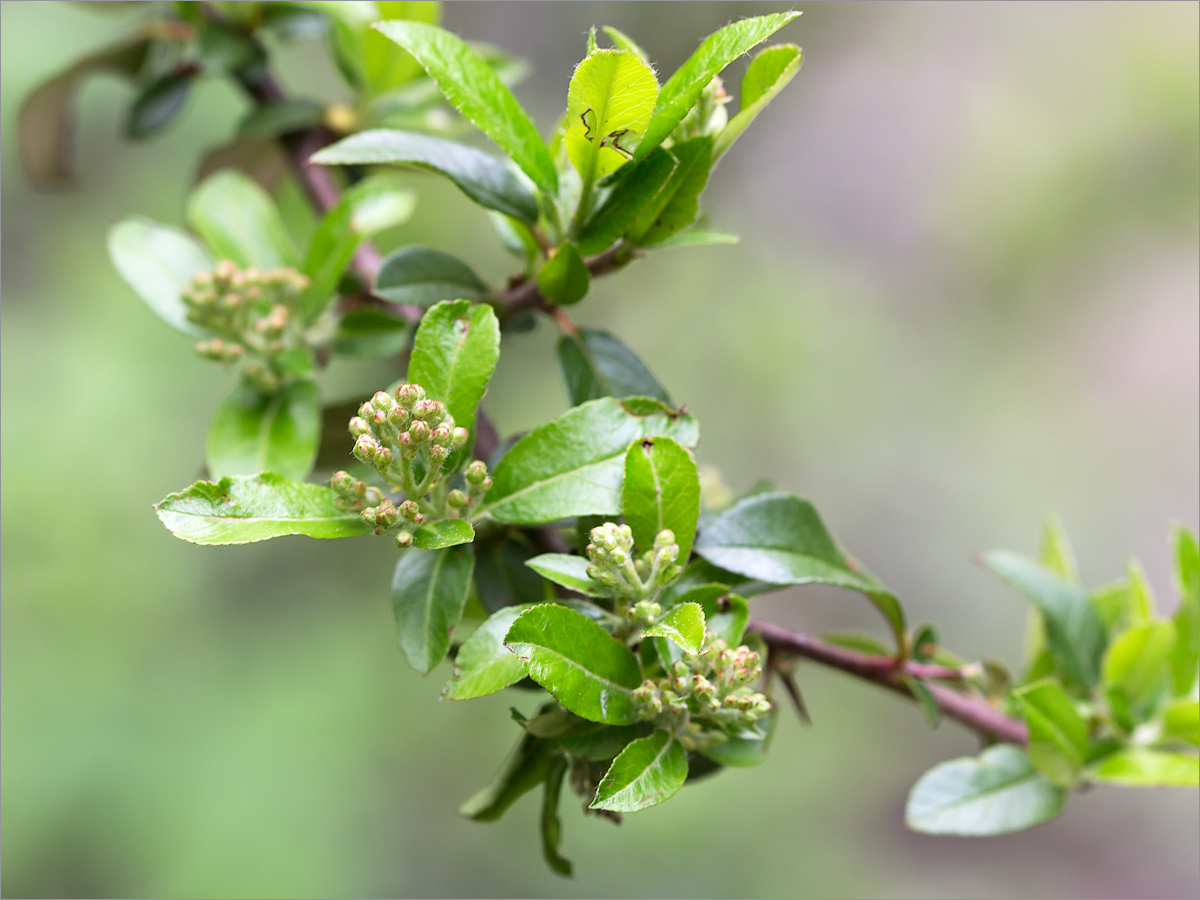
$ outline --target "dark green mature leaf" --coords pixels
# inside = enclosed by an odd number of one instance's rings
[[[569,877],[572,873],[572,863],[559,853],[561,841],[561,822],[558,816],[558,808],[562,783],[568,767],[568,760],[561,756],[554,759],[545,782],[543,803],[540,822],[544,857],[550,868],[558,874]]]
[[[409,382],[423,386],[428,395],[445,403],[456,424],[474,432],[475,413],[499,358],[499,325],[492,307],[461,300],[438,303],[423,316],[415,337],[408,373]]]
[[[525,565],[526,561],[536,555],[536,551],[528,544],[509,539],[501,539],[482,544],[476,542],[476,556],[475,585],[481,602],[488,611],[495,612],[504,607],[522,603],[540,602],[546,599],[545,585],[540,576]]]
[[[159,518],[176,537],[197,544],[209,545],[249,543],[287,535],[301,535],[325,539],[353,536],[371,532],[356,512],[346,512],[335,503],[331,490],[327,486],[291,481],[271,472],[251,477],[226,477],[217,482],[197,482],[184,491],[169,495],[155,507]]]
[[[620,399],[635,396],[649,396],[671,407],[672,403],[666,391],[643,361],[632,350],[613,334],[602,329],[580,327],[574,335],[565,333],[558,340],[556,352],[559,369],[571,405],[576,406],[588,401],[610,395]]]
[[[978,758],[960,758],[937,765],[924,774],[912,789],[906,807],[906,822],[910,828],[923,833],[974,836],[1002,834],[1025,829],[1052,819],[1061,813],[1065,800],[1064,792],[1049,782],[1034,766],[1024,751],[1010,744],[999,744],[987,749]]]
[[[129,109],[125,125],[125,137],[134,140],[143,140],[160,132],[173,120],[182,109],[190,93],[195,73],[190,71],[167,73],[154,81],[141,90]]]
[[[611,173],[627,162],[651,117],[658,94],[658,84],[652,69],[633,52],[622,50],[598,50],[591,53],[577,66],[570,83],[568,98],[567,126],[564,141],[568,157],[586,185],[596,178]]]
[[[253,181],[241,173],[231,170],[222,170],[211,175],[194,190],[188,198],[187,217],[192,228],[204,238],[218,256],[232,260],[240,266],[272,269],[299,265],[297,253],[273,200]]]
[[[717,135],[713,151],[714,162],[722,156],[777,94],[792,80],[800,68],[803,59],[801,48],[795,45],[785,44],[770,47],[759,53],[751,62],[742,80],[739,100],[740,110]]]
[[[411,330],[408,321],[376,306],[362,306],[351,310],[340,319],[334,342],[334,351],[339,354],[361,357],[384,357],[397,355],[407,346]],[[352,411],[349,415],[357,414]]]
[[[167,324],[187,335],[201,335],[203,331],[188,321],[181,295],[195,274],[211,270],[213,264],[203,247],[187,233],[140,218],[122,220],[109,231],[108,249],[111,260],[122,278],[146,304],[154,312]]]
[[[553,194],[557,191],[557,176],[553,160],[529,116],[485,60],[456,35],[432,25],[407,21],[391,21],[375,24],[375,28],[413,55],[435,82],[448,101],[466,118],[492,138],[543,191]]]
[[[626,454],[622,498],[622,508],[625,519],[632,531],[636,547],[643,552],[653,548],[657,534],[665,529],[671,530],[679,547],[679,564],[685,564],[690,554],[699,514],[700,488],[697,466],[690,453],[670,437],[651,437],[632,442]]]
[[[294,480],[303,480],[311,470],[316,458],[321,435],[321,415],[317,388],[313,382],[305,380],[292,383],[271,394],[264,393],[245,381],[241,382],[217,410],[208,433],[206,455],[209,471],[213,476],[248,475],[270,471]]]
[[[409,549],[400,559],[395,570],[392,583],[393,605],[401,647],[411,666],[426,675],[441,662],[449,648],[451,632],[460,620],[468,597],[474,562],[470,544],[436,550]]]
[[[629,232],[629,240],[640,246],[653,245],[688,227],[696,220],[699,210],[699,197],[706,185],[713,161],[713,137],[703,136],[674,144],[670,151],[677,163],[668,181],[652,203],[647,205]]]
[[[686,602],[677,605],[668,610],[657,623],[644,630],[643,637],[659,636],[668,638],[689,654],[699,654],[704,641],[706,623],[703,610],[698,603]]]
[[[1135,747],[1125,749],[1100,760],[1088,770],[1088,775],[1092,780],[1125,786],[1142,787],[1200,787],[1200,760],[1194,755]]]
[[[1086,592],[1082,587],[1057,575],[1029,559],[1006,551],[996,551],[983,555],[983,564],[1022,593],[1042,614],[1050,650],[1057,664],[1069,681],[1083,688],[1091,688],[1098,681],[1105,640],[1104,628]]]
[[[457,700],[471,699],[494,693],[519,681],[526,676],[524,663],[504,645],[504,638],[512,624],[530,606],[525,604],[500,609],[486,620],[461,646],[455,658],[454,674],[447,686],[446,697]]]
[[[699,437],[695,420],[688,415],[672,413],[656,402],[632,397],[623,404],[614,398],[602,398],[572,408],[556,419],[537,428],[516,443],[497,465],[492,475],[494,483],[481,508],[498,520],[516,524],[538,524],[572,516],[589,515],[614,515],[620,512],[625,452],[632,441],[643,437],[668,436],[686,446],[694,446]]]
[[[592,597],[611,596],[610,590],[592,581],[586,573],[589,563],[585,557],[566,554],[550,553],[530,558],[525,564],[543,577],[570,590]]]
[[[1176,566],[1176,582],[1180,600],[1173,620],[1176,632],[1176,638],[1171,660],[1172,685],[1176,696],[1187,694],[1196,683],[1200,656],[1200,550],[1196,535],[1181,526],[1176,526],[1174,535]]]
[[[643,158],[669,136],[696,102],[709,82],[731,62],[754,47],[801,13],[793,11],[740,20],[711,34],[663,86],[658,96],[653,115],[635,152],[635,159]]]
[[[486,294],[487,288],[471,268],[456,257],[433,248],[414,246],[400,249],[386,258],[377,275],[373,294],[394,303],[430,306],[442,301],[465,299],[478,299]]]
[[[529,734],[523,734],[517,746],[491,784],[476,794],[460,807],[459,814],[476,821],[494,821],[499,819],[516,800],[545,781],[558,755],[553,743]]]
[[[1051,677],[1021,688],[1014,692],[1029,730],[1029,757],[1034,764],[1056,787],[1071,788],[1077,782],[1089,751],[1088,726],[1059,682]]]
[[[724,584],[709,584],[693,588],[680,595],[674,602],[681,603],[697,603],[703,611],[706,629],[714,632],[717,638],[725,640],[732,648],[740,644],[749,620],[749,610],[746,601],[741,597],[735,594]]]
[[[589,290],[590,282],[590,275],[577,247],[573,244],[568,242],[557,247],[553,254],[538,271],[537,278],[538,287],[543,296],[552,303],[560,305],[572,305],[583,299]]]
[[[475,535],[472,525],[464,519],[442,519],[421,525],[414,533],[413,546],[419,549],[432,550],[455,546],[472,542]]]
[[[397,130],[375,129],[358,133],[323,149],[310,158],[310,162],[323,165],[346,164],[358,165],[381,164],[405,165],[437,172],[449,178],[472,200],[485,208],[495,210],[530,224],[535,224],[538,217],[537,200],[514,174],[499,161],[478,149],[443,138]]]
[[[579,241],[580,251],[585,254],[599,253],[613,244],[631,229],[641,214],[660,194],[676,166],[675,158],[666,150],[658,148],[644,159],[631,165],[621,173],[606,200],[593,212],[584,226]]]
[[[771,710],[769,715],[761,724],[762,735],[759,739],[743,736],[730,736],[727,741],[711,745],[698,752],[707,758],[724,766],[743,768],[760,765],[765,760],[775,733],[779,710],[777,706]]]
[[[616,726],[576,719],[572,725],[558,737],[564,749],[571,754],[592,761],[602,761],[612,759],[633,740],[646,734],[650,723],[625,726]]]
[[[898,600],[868,573],[852,565],[826,529],[811,503],[787,493],[764,493],[745,498],[726,511],[702,534],[694,547],[698,554],[719,567],[754,579],[777,584],[827,584],[855,590],[866,595],[885,617],[899,642],[904,638],[904,614]]]
[[[687,755],[681,744],[666,730],[660,728],[653,735],[633,741],[617,756],[598,787],[590,808],[622,812],[635,812],[662,803],[676,793],[686,780],[688,770]]]
[[[548,691],[567,709],[588,720],[621,725],[633,724],[637,717],[632,691],[641,684],[640,668],[636,659],[624,644],[610,636],[602,627],[576,611],[557,604],[542,604],[526,611],[514,622],[505,639],[506,645],[525,662],[530,677]]]
[[[1102,676],[1106,692],[1119,692],[1121,708],[1129,711],[1135,723],[1140,722],[1159,698],[1170,675],[1170,659],[1175,640],[1175,631],[1170,622],[1154,621],[1131,627],[1116,637],[1107,648],[1102,662]]]

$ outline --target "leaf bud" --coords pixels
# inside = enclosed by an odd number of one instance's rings
[[[370,402],[372,407],[378,411],[388,412],[394,407],[395,402],[390,394],[382,391],[377,391],[372,397]]]
[[[411,406],[416,402],[424,399],[425,395],[424,389],[420,385],[406,383],[399,386],[394,393],[397,401],[406,406]]]
[[[423,443],[428,439],[430,431],[429,427],[424,421],[413,421],[409,427],[407,433],[411,442],[416,443]]]
[[[468,483],[476,485],[482,484],[487,477],[487,465],[481,460],[474,460],[467,468],[464,474],[464,478]]]
[[[413,537],[412,533],[401,529],[395,536],[395,542],[398,547],[402,549],[412,546],[413,541]]]
[[[352,436],[357,437],[370,433],[370,427],[366,421],[360,416],[354,416],[349,422],[349,430]]]
[[[469,501],[467,497],[461,490],[453,489],[448,493],[446,502],[451,508],[460,509],[468,504]]]

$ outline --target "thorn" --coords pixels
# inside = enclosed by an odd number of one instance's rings
[[[812,722],[800,690],[794,679],[793,672],[777,670],[780,678],[801,722],[806,726],[811,726]]]

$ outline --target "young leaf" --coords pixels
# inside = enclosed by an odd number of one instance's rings
[[[213,264],[203,247],[189,235],[184,232],[143,219],[136,218],[123,220],[110,230],[108,238],[108,252],[115,267],[122,278],[154,313],[174,329],[190,335],[200,335],[204,331],[187,320],[187,310],[180,296],[195,274],[211,270]]]
[[[499,819],[513,803],[526,793],[544,782],[557,756],[553,743],[529,734],[523,734],[519,743],[491,784],[476,794],[459,808],[460,814],[476,821],[494,821]]]
[[[514,174],[496,159],[473,147],[439,137],[396,130],[376,129],[360,132],[323,149],[310,158],[311,163],[327,165],[342,164],[358,165],[381,164],[399,164],[437,172],[449,178],[472,200],[485,208],[498,211],[531,225],[536,223],[538,216],[537,200]]]
[[[1088,770],[1089,777],[1096,781],[1131,787],[1200,787],[1200,760],[1194,755],[1156,750],[1139,747],[1132,747],[1117,752],[1100,760]]]
[[[585,297],[589,289],[590,277],[587,267],[575,245],[568,242],[560,245],[537,273],[538,287],[542,294],[549,302],[560,305],[573,305]]]
[[[226,477],[217,482],[197,482],[183,492],[171,494],[155,506],[158,516],[170,532],[180,539],[201,545],[243,544],[288,535],[301,535],[325,539],[353,536],[371,532],[357,513],[345,511],[336,504],[331,490],[327,486],[291,481],[271,472],[251,477]]]
[[[676,160],[676,165],[668,181],[657,197],[646,208],[630,230],[628,239],[640,246],[653,245],[690,226],[696,219],[699,209],[699,197],[706,185],[713,161],[713,138],[708,136],[694,138],[673,145],[670,152]]]
[[[248,475],[270,471],[294,480],[303,480],[311,470],[319,447],[321,428],[321,417],[316,384],[301,380],[268,395],[245,381],[241,382],[217,410],[208,433],[206,453],[208,469],[213,476]]]
[[[589,563],[585,557],[566,554],[550,553],[530,558],[525,564],[546,579],[575,592],[594,597],[612,595],[610,590],[592,581],[586,574]]]
[[[724,27],[708,37],[661,89],[651,119],[635,152],[635,159],[641,159],[668,137],[696,102],[709,82],[729,64],[777,31],[801,13],[791,11],[741,20]]]
[[[486,287],[470,267],[456,257],[432,248],[414,246],[401,249],[386,258],[378,272],[372,293],[394,303],[422,306],[432,306],[442,301],[479,298],[486,294]]]
[[[446,696],[455,700],[465,700],[492,694],[521,680],[526,675],[524,663],[503,644],[504,638],[515,619],[530,606],[526,604],[500,609],[485,621],[462,645],[456,655],[454,673],[447,686]]]
[[[211,175],[195,189],[188,198],[187,219],[192,228],[203,237],[218,256],[232,260],[243,268],[273,269],[298,265],[297,253],[273,200],[253,181],[238,171],[222,170]]]
[[[726,152],[767,105],[796,75],[802,63],[802,52],[800,47],[788,44],[769,47],[762,51],[752,60],[742,80],[739,100],[740,110],[717,135],[713,150],[714,163]]]
[[[1179,594],[1179,605],[1173,619],[1176,632],[1176,640],[1171,659],[1172,684],[1176,697],[1189,693],[1197,680],[1198,661],[1200,657],[1200,548],[1197,543],[1196,535],[1178,525],[1174,533],[1176,565],[1176,581]]]
[[[545,781],[543,804],[540,820],[544,858],[550,868],[558,874],[569,877],[572,873],[572,863],[559,853],[561,841],[561,822],[558,816],[558,808],[562,783],[568,767],[568,760],[562,756],[557,756],[551,765]]]
[[[1195,698],[1186,697],[1173,700],[1165,709],[1163,715],[1163,734],[1165,738],[1189,743],[1200,746],[1200,702]]]
[[[397,355],[408,345],[411,329],[407,320],[397,317],[385,309],[374,306],[361,306],[347,312],[340,320],[334,342],[334,351],[339,354],[360,357],[384,357]],[[345,422],[340,422],[339,430],[344,431]]]
[[[524,661],[530,677],[553,695],[565,708],[586,719],[610,724],[627,725],[636,721],[637,711],[632,691],[641,684],[640,668],[636,659],[624,644],[610,636],[602,627],[578,612],[556,604],[543,604],[527,610],[514,622],[505,639],[505,644]]]
[[[530,118],[485,60],[454,34],[429,24],[407,21],[378,22],[374,27],[414,56],[434,81],[448,101],[466,118],[492,138],[543,191],[553,194],[557,191],[557,177],[553,160]]]
[[[556,350],[559,369],[571,405],[576,406],[593,399],[610,396],[620,399],[633,396],[645,396],[657,399],[668,406],[672,405],[669,395],[644,362],[616,336],[605,330],[585,327],[580,327],[575,334],[564,333],[559,339]]]
[[[634,53],[621,50],[596,50],[579,63],[570,82],[568,97],[567,128],[564,139],[568,157],[585,184],[616,170],[628,161],[651,116],[658,93],[658,85],[653,70]]]
[[[422,385],[429,396],[443,401],[456,424],[473,432],[476,412],[499,358],[499,325],[491,306],[461,300],[442,302],[431,308],[422,318],[415,337],[408,373],[410,383]]]
[[[643,552],[652,548],[659,533],[665,529],[671,530],[679,547],[679,562],[685,564],[690,554],[699,513],[700,487],[697,467],[690,453],[668,436],[635,440],[626,452],[622,499],[622,507],[626,522],[631,527],[636,547]]]
[[[745,498],[723,513],[701,536],[695,546],[696,553],[721,568],[761,581],[777,584],[829,584],[857,591],[868,597],[889,623],[899,642],[904,638],[904,614],[898,600],[870,575],[848,561],[809,502],[787,493],[764,493]]]
[[[582,230],[579,243],[580,251],[585,254],[599,253],[612,245],[632,228],[641,214],[660,194],[675,168],[676,162],[672,154],[658,147],[644,159],[631,165],[621,173],[604,202],[591,214]]]
[[[474,561],[470,545],[438,550],[409,549],[400,559],[395,569],[392,584],[393,605],[401,647],[411,666],[423,674],[428,674],[445,656],[449,648],[451,631],[460,620],[468,597]]]
[[[740,237],[733,234],[694,228],[679,232],[655,244],[651,249],[657,250],[675,247],[715,245],[737,245],[740,241]]]
[[[730,737],[724,742],[712,744],[698,752],[705,757],[724,766],[739,768],[746,768],[759,765],[764,762],[775,732],[779,711],[776,705],[761,725],[763,736],[756,738],[740,735]]]
[[[1042,614],[1050,650],[1056,663],[1068,680],[1083,688],[1090,688],[1098,680],[1105,639],[1103,626],[1085,591],[1078,584],[1064,579],[1029,559],[1006,551],[995,551],[982,556],[984,565],[1023,594]]]
[[[1102,674],[1106,691],[1119,693],[1122,708],[1127,709],[1135,722],[1140,722],[1159,697],[1169,676],[1169,662],[1175,639],[1175,632],[1170,622],[1157,621],[1131,627],[1114,639],[1103,657]]]
[[[578,515],[617,515],[620,511],[625,452],[631,442],[642,437],[667,436],[686,446],[694,446],[699,437],[695,420],[688,415],[672,413],[653,401],[638,402],[638,397],[622,403],[614,398],[601,398],[570,409],[560,417],[533,430],[512,447],[492,472],[493,484],[482,508],[499,521],[517,524],[538,524]]]
[[[643,637],[658,636],[669,638],[689,654],[699,654],[705,637],[705,615],[699,604],[691,602],[677,604],[668,610],[658,622],[643,631]]]
[[[714,631],[717,638],[725,640],[731,647],[737,647],[741,642],[750,617],[747,602],[741,597],[732,593],[725,584],[710,584],[690,589],[678,597],[674,602],[681,604],[694,603],[699,605],[703,612],[706,630]]]
[[[906,805],[906,822],[910,828],[923,833],[971,836],[995,835],[1017,831],[1051,820],[1061,813],[1065,800],[1064,792],[1049,782],[1033,765],[1024,750],[1008,744],[998,744],[987,749],[978,758],[960,758],[939,764],[924,774],[912,789]]]
[[[626,50],[635,54],[640,60],[649,65],[650,61],[649,57],[646,53],[638,44],[625,34],[616,28],[611,26],[603,26],[603,30],[617,48],[621,50]]]
[[[465,544],[472,542],[475,535],[472,525],[464,519],[442,519],[421,525],[414,533],[413,546],[419,549],[433,550]]]
[[[660,728],[653,735],[633,741],[617,756],[598,787],[590,808],[622,812],[634,812],[662,803],[676,793],[686,780],[688,770],[687,755],[682,745],[666,730]]]
[[[1077,782],[1089,750],[1088,726],[1059,682],[1051,677],[1014,691],[1029,730],[1029,756],[1034,765],[1056,786],[1069,789]]]
[[[1074,553],[1060,518],[1054,513],[1048,513],[1044,519],[1038,561],[1041,565],[1063,578],[1073,581],[1078,581],[1079,575]]]
[[[501,539],[482,544],[476,542],[476,556],[475,586],[481,602],[487,610],[494,612],[504,607],[525,603],[542,602],[545,598],[544,583],[539,575],[525,565],[526,561],[535,555],[533,547],[515,540]]]

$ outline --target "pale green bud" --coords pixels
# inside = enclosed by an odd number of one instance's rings
[[[429,448],[429,458],[431,462],[440,464],[446,460],[450,454],[450,449],[446,445],[434,444]]]
[[[372,461],[375,453],[379,448],[378,444],[370,435],[364,434],[359,436],[354,446],[353,453],[356,458],[365,463]]]
[[[370,403],[375,410],[386,412],[390,411],[395,405],[393,398],[387,392],[379,391],[372,396]]]
[[[419,506],[417,502],[411,499],[407,499],[401,503],[398,509],[400,515],[405,519],[412,520],[419,514]]]
[[[407,531],[401,530],[395,535],[395,542],[398,547],[402,549],[412,546],[413,540],[413,534]]]
[[[337,471],[331,478],[331,488],[336,492],[344,494],[349,493],[353,490],[354,484],[354,479],[347,471]]]
[[[451,434],[452,446],[457,449],[465,445],[469,438],[469,433],[468,429],[461,427],[454,427]]]
[[[488,478],[487,465],[481,460],[474,460],[467,468],[464,474],[465,479],[469,484],[480,485]]]
[[[349,430],[351,434],[356,437],[370,433],[370,427],[365,419],[359,416],[355,416],[349,422]]]
[[[430,432],[429,426],[425,422],[417,420],[411,423],[407,432],[410,441],[414,443],[423,443],[428,439]]]
[[[397,401],[406,406],[411,407],[415,402],[425,399],[425,394],[424,389],[419,385],[406,383],[399,386],[396,390],[395,394]]]
[[[453,489],[447,494],[447,504],[452,508],[459,509],[467,505],[469,501],[467,497],[461,490]]]

